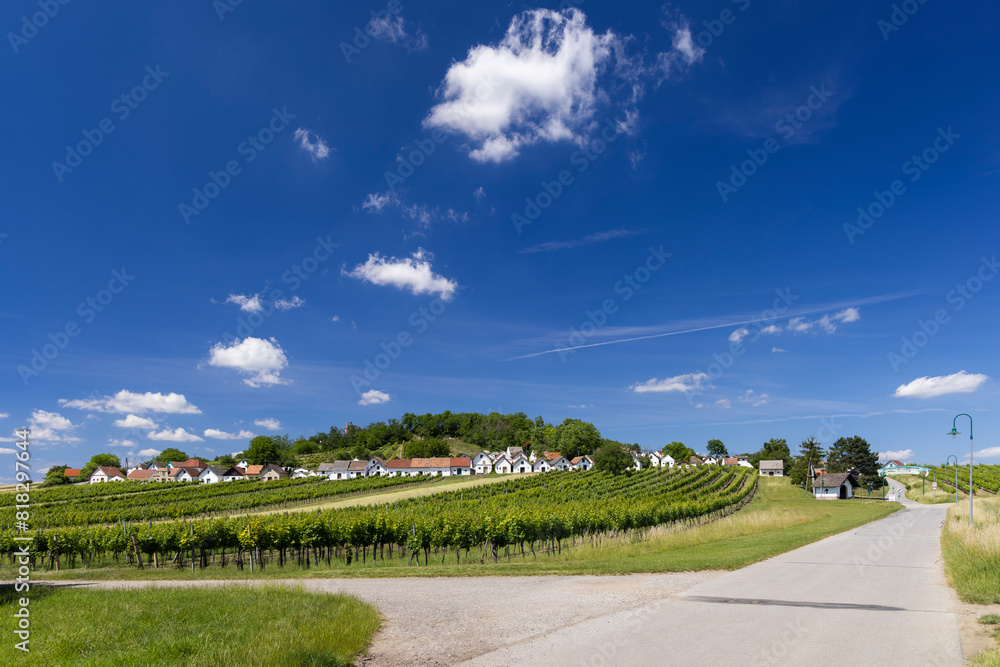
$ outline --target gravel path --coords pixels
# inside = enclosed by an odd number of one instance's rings
[[[369,666],[452,665],[526,641],[537,639],[588,620],[671,598],[693,586],[719,576],[720,571],[647,575],[611,576],[483,577],[457,578],[327,579],[277,580],[244,582],[222,581],[175,581],[73,582],[103,588],[136,588],[154,586],[278,585],[303,586],[305,590],[351,594],[375,605],[382,613],[385,621],[368,654],[359,664]]]

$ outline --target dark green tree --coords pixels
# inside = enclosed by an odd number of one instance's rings
[[[676,463],[686,463],[691,457],[697,455],[693,450],[682,443],[675,441],[664,447],[661,451],[671,456]]]
[[[728,452],[723,442],[717,439],[708,440],[707,446],[709,455],[717,458],[728,457]]]
[[[569,459],[580,456],[592,454],[601,446],[602,440],[600,432],[593,424],[576,419],[567,418],[556,429],[556,441],[554,445],[555,449]]]
[[[259,465],[273,463],[283,465],[292,459],[291,451],[287,436],[258,436],[250,441],[250,447],[243,453],[250,465]]]
[[[878,477],[878,453],[871,451],[871,446],[867,441],[859,436],[855,435],[848,438],[843,436],[833,443],[827,456],[827,469],[831,472],[846,472],[853,469],[858,475],[863,484],[876,481]]]
[[[96,468],[100,466],[117,467],[121,465],[119,457],[115,455],[106,453],[94,455],[83,469],[75,481],[87,481]]]
[[[792,459],[789,447],[785,439],[779,439],[773,438],[764,444],[761,450],[749,456],[749,462],[755,467],[759,467],[760,460],[782,460],[784,474],[788,475],[791,467]]]
[[[606,443],[598,449],[594,458],[595,469],[601,471],[608,472],[614,475],[619,475],[629,469],[633,462],[631,456],[619,446],[611,443]]]
[[[187,460],[190,458],[188,454],[176,448],[171,447],[164,450],[154,458],[154,461],[161,462],[166,462],[170,461],[177,462],[182,462]]]
[[[810,466],[814,467],[819,467],[826,455],[825,451],[821,444],[813,436],[801,442],[799,456],[795,458],[790,473],[793,484],[797,484],[804,485],[808,483]]]
[[[68,466],[63,465],[61,466],[54,466],[47,471],[45,478],[41,485],[45,487],[68,484],[72,481],[64,475],[65,470]]]

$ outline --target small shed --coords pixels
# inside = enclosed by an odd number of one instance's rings
[[[818,499],[849,499],[853,497],[854,489],[859,486],[858,480],[853,473],[835,473],[833,474],[824,474],[819,476],[814,480],[813,487],[813,494]]]
[[[759,463],[759,472],[761,476],[783,476],[784,462],[781,460],[761,460]]]

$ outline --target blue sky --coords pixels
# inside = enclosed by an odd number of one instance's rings
[[[993,128],[999,95],[993,82],[996,8],[939,3],[783,3],[781,9],[753,0],[659,4],[359,3],[274,5],[201,0],[154,7],[16,2],[4,6],[2,181],[7,195],[0,250],[7,289],[0,310],[3,430],[33,426],[34,465],[81,464],[101,450],[135,458],[171,446],[205,454],[241,450],[251,433],[301,433],[431,411],[521,411],[557,422],[569,416],[593,421],[604,435],[655,449],[676,439],[701,450],[709,438],[721,438],[732,452],[755,451],[765,440],[864,435],[879,451],[935,463],[968,447],[944,436],[957,412],[972,412],[984,460],[999,461],[995,343],[1000,293],[996,223],[1000,158]]]

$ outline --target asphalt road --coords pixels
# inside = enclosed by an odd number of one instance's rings
[[[890,517],[751,566],[697,584],[676,596],[589,620],[540,637],[479,656],[462,664],[479,666],[526,665],[814,665],[861,661],[869,664],[961,666],[963,661],[958,621],[952,610],[954,599],[942,572],[939,534],[948,506],[926,506],[905,501],[906,508]]]

